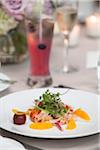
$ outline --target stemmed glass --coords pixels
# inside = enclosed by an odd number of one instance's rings
[[[99,55],[97,62],[97,72],[98,84],[98,94],[100,94],[100,52],[98,53]]]
[[[63,35],[64,39],[64,48],[63,52],[64,56],[63,61],[63,72],[66,73],[70,72],[75,71],[75,68],[73,68],[70,66],[69,65],[68,57],[69,41],[69,37],[71,32],[73,28],[76,23],[77,19],[78,3],[78,1],[77,0],[75,1],[67,1],[63,0],[62,5],[63,6],[57,7],[56,8],[56,20],[58,24],[60,30]]]

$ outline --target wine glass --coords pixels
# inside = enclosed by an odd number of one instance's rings
[[[100,94],[100,52],[98,52],[99,56],[98,55],[97,66],[97,73],[98,85],[98,94]]]
[[[56,7],[56,19],[58,26],[60,30],[63,35],[64,39],[64,48],[63,52],[64,56],[63,61],[63,72],[66,73],[70,72],[75,71],[75,68],[70,67],[72,66],[69,67],[68,55],[69,43],[69,37],[72,30],[77,21],[77,15],[78,5],[78,1],[63,1],[62,6],[58,7]]]

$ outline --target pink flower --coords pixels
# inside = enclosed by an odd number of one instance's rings
[[[43,1],[41,0],[1,0],[2,3],[7,12],[17,20],[22,20],[26,15],[27,17],[27,14],[31,16],[33,12],[34,14],[35,12],[33,10],[34,6],[38,4],[36,3],[39,2],[39,3]],[[51,15],[53,10],[52,9],[52,0],[44,0],[43,9],[44,9],[44,13],[49,14],[47,15]]]
[[[27,5],[28,0],[3,0],[1,1],[4,7],[10,15],[14,16],[15,18],[15,19],[19,20],[23,19],[23,14],[24,10]]]

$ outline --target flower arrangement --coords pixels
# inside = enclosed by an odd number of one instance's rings
[[[35,6],[39,8],[41,8],[42,5],[42,7],[47,14],[51,15],[54,9],[63,3],[63,1],[61,0],[1,0],[2,3],[4,7],[8,12],[9,14],[15,17],[15,19],[19,20],[24,19],[22,18],[26,16],[24,15],[28,15],[26,14],[32,12]]]
[[[10,15],[10,14],[5,11],[4,10],[0,4],[0,59],[2,63],[16,63],[21,61],[25,59],[27,55],[26,56],[27,52],[27,47],[26,40],[25,29],[23,23],[23,21],[20,21],[20,23],[11,16]]]
[[[52,15],[52,13],[58,5],[61,4],[61,0],[5,0],[1,0],[2,8],[0,11],[0,15],[2,18],[3,22],[3,24],[6,17],[5,25],[2,26],[1,17],[0,20],[0,32],[2,33],[2,37],[0,37],[0,42],[2,46],[0,46],[0,53],[2,53],[4,54],[0,56],[3,56],[3,62],[5,62],[5,55],[6,53],[7,59],[7,61],[9,56],[9,60],[13,58],[15,59],[13,60],[17,60],[19,61],[20,56],[22,56],[27,51],[25,31],[24,20],[25,18],[30,17],[36,13],[37,17],[40,13],[40,10],[43,10],[43,13],[45,13],[48,15]],[[2,44],[2,40],[3,42],[5,44]],[[13,62],[15,61],[11,61],[9,62]],[[59,1],[59,3],[57,2]]]
[[[4,35],[5,34],[11,29],[16,27],[18,23],[17,21],[16,21],[6,13],[1,9],[3,8],[0,8],[0,35]]]

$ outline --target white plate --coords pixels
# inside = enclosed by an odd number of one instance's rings
[[[99,133],[99,123],[98,114],[100,113],[98,107],[99,106],[98,101],[99,103],[98,97],[97,95],[90,93],[77,90],[69,90],[69,92],[61,97],[64,103],[71,105],[75,108],[73,109],[81,108],[87,112],[90,116],[91,117],[91,121],[89,122],[81,121],[77,121],[77,128],[74,130],[64,130],[63,132],[59,131],[56,127],[54,127],[48,130],[39,131],[37,130],[33,130],[29,128],[30,121],[27,118],[27,121],[25,125],[18,126],[13,124],[13,115],[12,110],[13,108],[17,108],[20,110],[24,111],[31,107],[33,104],[34,99],[37,99],[42,93],[46,91],[46,88],[41,88],[43,89],[26,90],[26,91],[17,92],[1,98],[0,103],[0,127],[8,131],[22,135],[31,137],[46,138],[73,138],[86,136],[95,134]],[[55,93],[56,92],[64,93],[67,89],[55,88],[49,88],[50,91]]]
[[[0,149],[3,150],[25,150],[24,146],[18,142],[9,138],[5,138],[0,136]]]
[[[10,84],[8,83],[4,83],[0,82],[0,92],[1,92],[5,90],[10,87]],[[9,80],[11,79],[6,75],[2,73],[0,73],[0,79]]]

